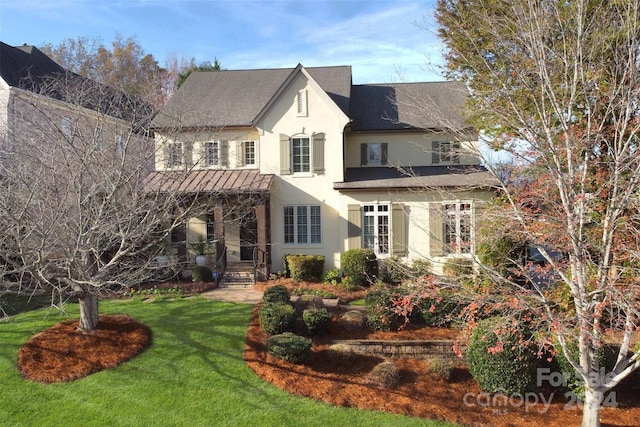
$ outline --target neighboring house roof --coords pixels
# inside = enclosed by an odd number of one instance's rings
[[[342,191],[349,190],[372,190],[396,188],[445,188],[449,187],[464,188],[490,188],[498,186],[498,182],[483,166],[422,166],[404,169],[388,167],[347,168],[344,182],[334,183],[334,189]]]
[[[10,46],[4,43],[0,42],[0,75],[9,86],[31,91],[35,92],[53,76],[58,75],[64,75],[66,70],[35,47],[26,45],[15,47]]]
[[[190,172],[178,171],[154,171],[147,176],[143,184],[144,188],[150,192],[174,192],[186,194],[209,193],[244,193],[248,192],[253,193],[268,192],[273,178],[273,174],[262,174],[257,170],[195,170]]]
[[[297,68],[274,69],[205,71],[194,71],[183,84],[153,121],[152,128],[178,127],[187,128],[214,127],[253,126],[256,118]],[[305,69],[311,76],[344,112],[348,113],[351,84],[351,68],[347,66],[313,67]]]
[[[446,81],[442,82],[414,83],[401,83],[366,85],[354,85],[352,89],[350,116],[353,121],[350,128],[354,131],[375,131],[417,129],[432,129],[436,130],[445,129],[461,130],[469,127],[464,123],[462,109],[469,94],[465,86],[459,82]]]

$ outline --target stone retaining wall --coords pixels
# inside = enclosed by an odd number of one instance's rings
[[[417,358],[421,359],[434,358],[440,358],[450,360],[459,359],[453,351],[453,340],[348,340],[332,341],[332,344],[337,345],[345,351],[350,351],[357,354],[370,355],[385,358]]]

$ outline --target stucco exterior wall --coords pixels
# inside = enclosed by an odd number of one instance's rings
[[[451,137],[445,134],[410,132],[401,132],[393,134],[376,132],[369,132],[365,133],[347,133],[345,149],[346,168],[360,167],[360,143],[388,143],[388,166],[427,166],[432,165],[432,141],[451,141]],[[480,163],[477,154],[477,141],[462,141],[461,146],[460,165],[476,165]]]
[[[9,110],[10,98],[10,90],[3,80],[0,78],[0,142],[4,143],[8,141],[8,130],[9,116],[10,108]]]

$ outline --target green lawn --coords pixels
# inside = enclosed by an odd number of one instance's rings
[[[334,407],[308,399],[292,396],[268,384],[246,367],[242,355],[245,334],[252,306],[211,301],[201,298],[152,302],[101,301],[101,314],[126,313],[149,326],[153,334],[153,345],[139,356],[115,369],[98,373],[72,383],[43,385],[23,380],[16,369],[17,350],[30,336],[68,317],[77,317],[77,306],[68,306],[66,315],[51,309],[33,311],[0,321],[0,426],[253,426],[433,426],[445,424],[384,413]]]

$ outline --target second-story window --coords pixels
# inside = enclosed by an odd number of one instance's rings
[[[290,140],[292,144],[291,149],[292,160],[291,158],[292,171],[293,173],[310,172],[311,159],[310,150],[310,143],[309,138],[294,137]]]
[[[362,143],[360,149],[361,147],[361,165],[370,165],[374,166],[379,165],[386,165],[388,162],[388,143]]]
[[[243,141],[243,162],[245,166],[252,166],[256,165],[256,150],[255,141]]]
[[[220,164],[220,141],[205,141],[204,151],[205,163],[206,167],[219,166]]]
[[[460,164],[460,143],[452,141],[432,141],[432,163],[435,164],[445,163],[446,164]]]
[[[166,167],[171,168],[180,167],[184,165],[183,142],[172,142],[168,144],[167,148]]]

